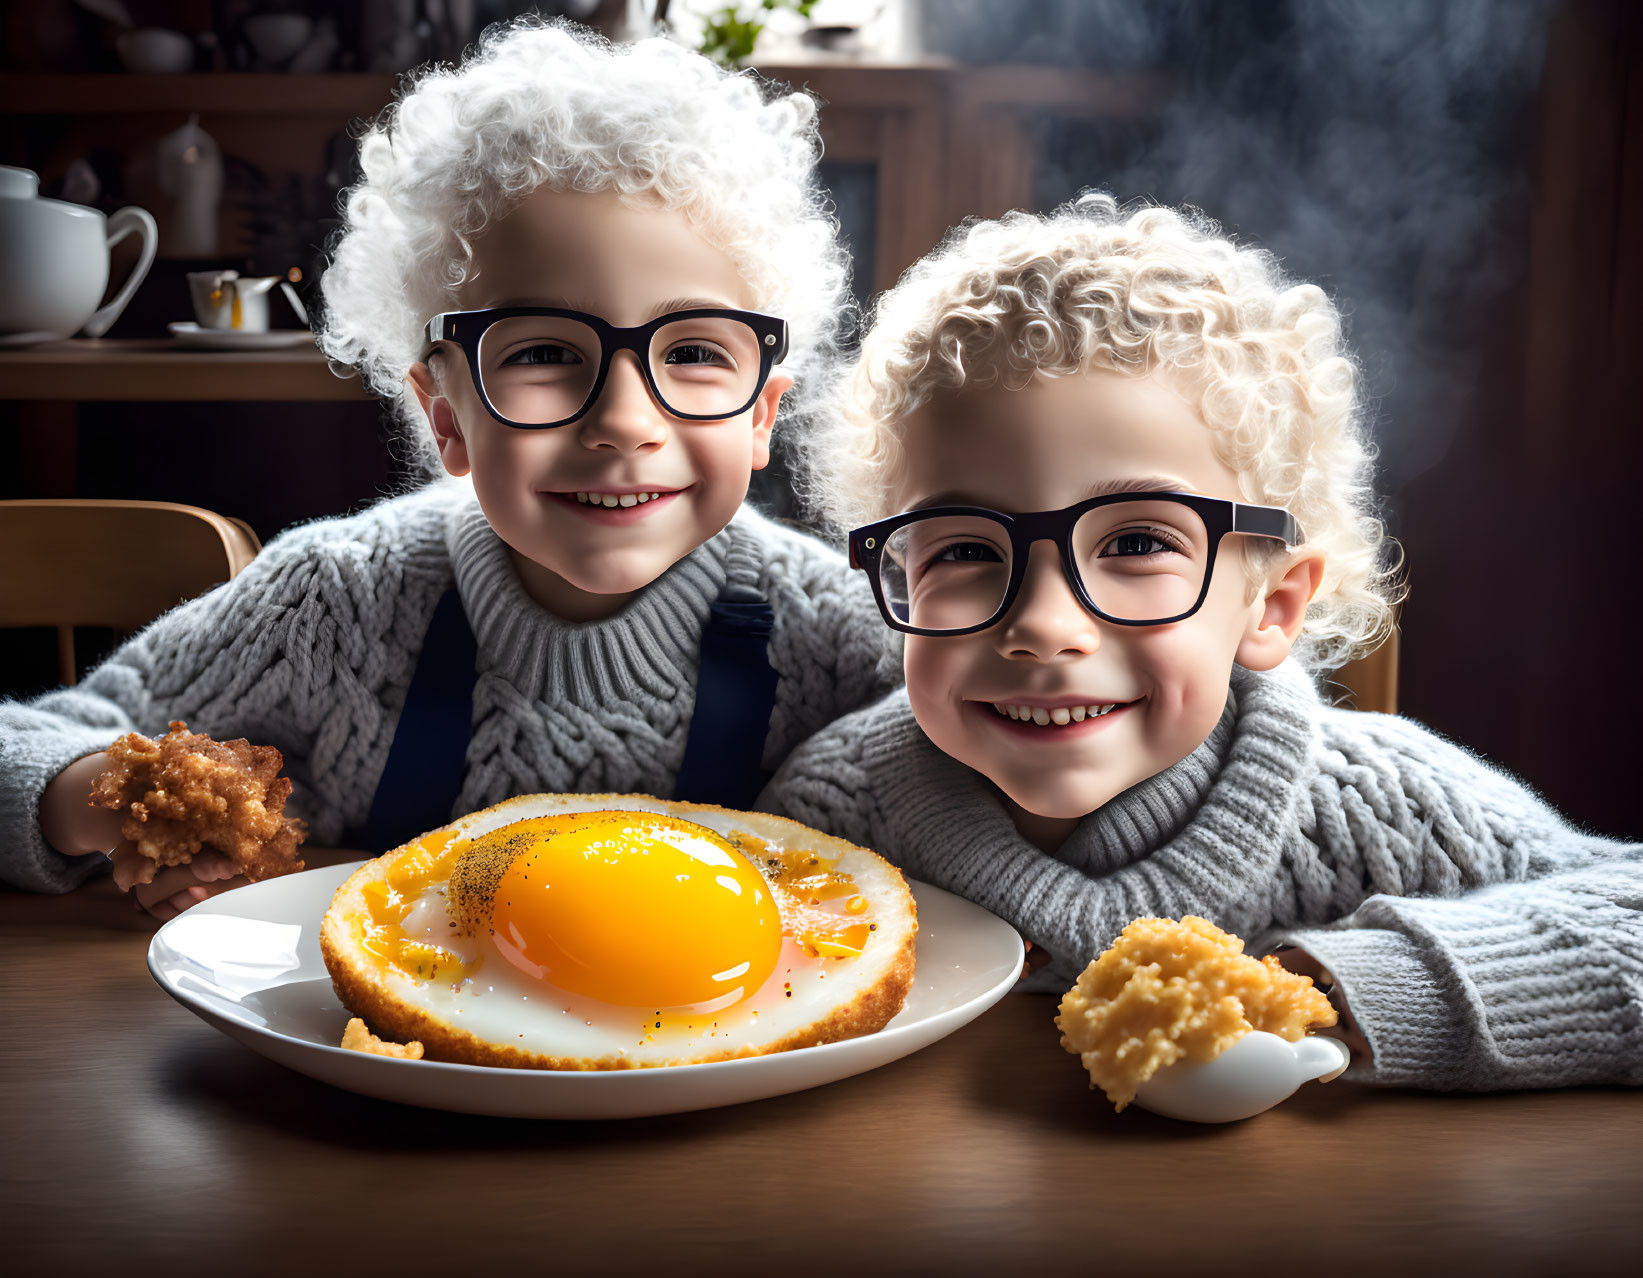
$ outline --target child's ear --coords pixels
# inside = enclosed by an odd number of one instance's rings
[[[770,440],[782,395],[793,387],[794,379],[789,375],[775,372],[769,378],[754,404],[752,410],[752,470],[764,469],[768,465],[770,457]]]
[[[432,370],[427,363],[419,361],[412,365],[407,375],[407,379],[423,410],[435,439],[444,469],[454,477],[463,477],[471,468],[465,440],[450,401],[441,393]]]
[[[1275,668],[1287,657],[1304,623],[1307,606],[1319,587],[1324,570],[1325,552],[1321,549],[1303,547],[1297,551],[1281,574],[1268,579],[1265,597],[1252,607],[1260,612],[1258,619],[1253,618],[1235,654],[1236,663],[1250,670],[1261,671]]]

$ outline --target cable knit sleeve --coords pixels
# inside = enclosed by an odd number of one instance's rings
[[[1633,846],[1603,864],[1521,883],[1499,884],[1456,898],[1371,897],[1356,912],[1327,929],[1290,929],[1280,939],[1309,951],[1332,972],[1373,1050],[1372,1082],[1437,1089],[1488,1090],[1604,1083],[1643,1085],[1643,850]]]
[[[1522,782],[1415,722],[1371,714],[1346,721],[1347,733],[1325,726],[1323,759],[1310,791],[1318,862],[1312,875],[1298,875],[1303,918],[1343,917],[1323,928],[1285,928],[1278,940],[1308,950],[1331,971],[1372,1047],[1373,1069],[1352,1074],[1389,1085],[1475,1090],[1643,1081],[1643,846],[1602,838],[1573,827]]]
[[[317,842],[334,842],[365,814],[433,604],[450,577],[439,497],[419,492],[358,515],[301,526],[275,539],[233,580],[167,613],[124,644],[82,682],[26,702],[0,701],[0,878],[12,886],[37,891],[68,891],[107,864],[104,856],[66,857],[45,844],[39,825],[39,801],[46,786],[70,761],[105,748],[127,730],[157,736],[176,718],[219,739],[242,737],[281,749],[294,789],[289,809],[309,822]]]
[[[874,848],[877,834],[872,814],[872,798],[862,745],[872,734],[882,709],[875,705],[836,721],[795,750],[756,801],[754,808],[786,817],[861,846]],[[905,694],[891,693],[891,699],[903,698]]]

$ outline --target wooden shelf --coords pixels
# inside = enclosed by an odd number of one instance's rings
[[[0,115],[82,115],[199,112],[203,114],[373,116],[392,99],[399,78],[395,75],[325,74],[208,73],[161,75],[114,73],[55,74],[10,72],[0,77]]]
[[[303,349],[251,352],[183,350],[164,340],[71,339],[20,349],[0,350],[0,399],[39,401],[269,401],[354,401],[372,399],[357,377],[337,377],[319,350]]]
[[[190,73],[174,74],[8,72],[0,77],[0,114],[37,115],[161,114],[197,111],[203,114],[371,117],[391,101],[401,77],[391,74]],[[767,78],[811,90],[827,102],[854,109],[913,107],[950,93],[969,103],[1130,116],[1155,110],[1173,91],[1173,79],[1164,73],[1087,71],[1035,66],[969,67],[936,61],[882,63],[836,60],[765,64],[757,69]]]

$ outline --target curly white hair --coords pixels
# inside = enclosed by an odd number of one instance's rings
[[[1018,212],[961,226],[879,298],[856,364],[836,379],[836,408],[810,438],[802,484],[816,514],[843,529],[893,514],[904,461],[901,422],[936,390],[990,384],[1023,387],[1033,379],[1107,370],[1136,375],[1159,372],[1193,401],[1246,500],[1290,509],[1311,545],[1326,551],[1325,573],[1293,652],[1313,672],[1333,669],[1388,637],[1403,587],[1371,483],[1373,449],[1368,442],[1356,371],[1335,306],[1318,286],[1290,281],[1269,251],[1235,244],[1202,212],[1146,205],[1123,210],[1111,196],[1092,191],[1045,216]],[[1248,544],[1249,599],[1283,547],[1259,540]]]
[[[319,347],[335,362],[356,368],[371,391],[393,400],[416,461],[430,475],[438,474],[437,454],[405,376],[422,351],[424,326],[433,314],[451,308],[471,266],[473,240],[538,187],[593,192],[606,190],[685,212],[705,239],[730,257],[752,290],[755,308],[788,321],[791,349],[785,367],[799,383],[785,401],[785,415],[806,412],[846,316],[847,259],[831,209],[815,175],[820,152],[813,98],[772,88],[750,73],[730,74],[701,56],[658,37],[620,46],[572,24],[529,17],[490,27],[458,67],[428,66],[408,79],[399,96],[358,139],[362,177],[343,197],[343,225],[331,244],[318,329]]]

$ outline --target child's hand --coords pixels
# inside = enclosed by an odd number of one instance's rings
[[[1281,946],[1273,951],[1273,956],[1288,970],[1311,978],[1316,986],[1327,993],[1338,1017],[1336,1025],[1320,1032],[1336,1038],[1348,1047],[1354,1064],[1372,1063],[1373,1055],[1369,1042],[1358,1026],[1348,1007],[1344,991],[1335,983],[1333,975],[1309,952],[1294,946]]]
[[[235,872],[232,862],[217,852],[202,852],[189,863],[159,871],[149,883],[138,883],[152,863],[121,835],[122,813],[89,803],[93,783],[110,765],[106,752],[83,757],[68,766],[47,785],[40,802],[40,821],[43,835],[50,846],[70,857],[101,851],[113,860],[115,886],[130,893],[135,907],[162,922],[214,894],[246,883],[247,879]]]
[[[1035,947],[1031,941],[1024,941],[1025,949],[1025,959],[1021,973],[1020,979],[1024,979],[1050,962],[1052,958],[1051,954],[1041,947]]]
[[[119,812],[90,803],[94,782],[110,766],[106,751],[83,757],[70,764],[48,783],[40,799],[39,817],[42,834],[52,848],[66,856],[79,856],[94,852],[111,853],[122,841],[121,827],[123,818]]]
[[[112,855],[117,885],[130,890],[136,908],[163,922],[211,896],[246,884],[248,880],[237,872],[228,858],[214,851],[202,851],[188,863],[161,870],[151,882],[133,884],[135,877],[149,861],[129,843],[123,843]]]

